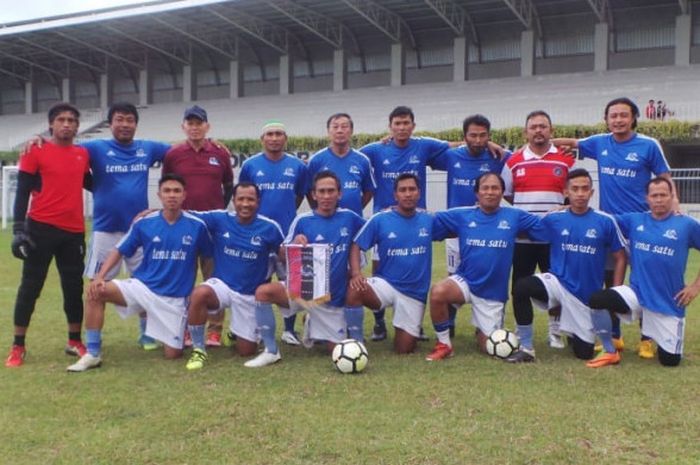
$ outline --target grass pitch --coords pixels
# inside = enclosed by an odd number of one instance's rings
[[[64,368],[74,360],[64,355],[65,323],[56,272],[53,267],[37,307],[27,339],[28,358],[21,369],[0,368],[0,464],[447,464],[699,464],[700,306],[696,301],[688,310],[685,358],[680,367],[671,369],[638,358],[632,351],[640,333],[636,326],[623,327],[627,346],[621,366],[591,370],[569,352],[546,348],[546,316],[536,315],[537,364],[514,367],[476,353],[467,306],[459,312],[454,359],[432,364],[422,360],[435,341],[422,343],[414,356],[397,356],[391,352],[391,341],[367,344],[371,362],[365,373],[351,377],[338,374],[324,351],[282,346],[283,362],[257,371],[242,367],[243,360],[226,349],[211,350],[211,362],[202,372],[188,373],[183,361],[165,361],[159,352],[142,352],[136,344],[137,320],[122,321],[108,308],[105,330],[105,366],[84,374],[67,374]],[[21,264],[9,255],[9,232],[0,232],[0,250],[5,250],[0,266],[0,308],[4,308],[1,338],[8,350],[12,340],[12,313]],[[435,244],[434,278],[444,277],[443,244]],[[687,280],[697,275],[700,255],[692,253]],[[507,327],[513,328],[512,311],[508,305]],[[425,329],[432,336],[432,328],[426,316]],[[373,319],[367,314],[366,335]]]

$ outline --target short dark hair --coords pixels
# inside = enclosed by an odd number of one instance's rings
[[[626,97],[619,97],[608,102],[605,108],[604,119],[607,121],[608,114],[609,110],[613,105],[622,104],[627,105],[630,109],[632,113],[634,120],[632,124],[632,129],[636,129],[637,125],[637,121],[640,115],[639,110],[636,104],[630,99]],[[660,100],[659,103],[663,103]]]
[[[255,183],[248,181],[242,181],[238,183],[233,187],[232,196],[232,198],[235,198],[238,189],[241,188],[248,188],[253,187],[256,193],[256,198],[259,199],[260,197],[260,191],[259,187]]]
[[[330,116],[327,121],[326,127],[329,129],[332,122],[337,119],[345,117],[349,120],[351,128],[355,129],[354,128],[354,123],[350,115],[347,113],[339,112],[341,113],[336,113]]]
[[[398,106],[393,109],[389,115],[389,123],[391,124],[392,120],[396,117],[409,116],[412,122],[415,122],[415,116],[412,109],[407,106]]]
[[[583,168],[576,168],[578,169],[571,170],[568,175],[567,178],[567,182],[573,179],[581,177],[585,177],[588,178],[592,186],[593,182],[593,181],[589,171]]]
[[[73,105],[69,103],[65,102],[60,102],[51,106],[48,112],[48,118],[49,124],[52,124],[55,119],[60,113],[65,112],[72,112],[76,119],[80,119],[80,113],[78,109]]]
[[[415,183],[419,190],[420,190],[420,182],[419,178],[415,173],[409,172],[403,172],[395,179],[393,188],[394,192],[396,192],[398,188],[398,184],[402,181],[408,179],[413,179]]]
[[[647,195],[649,192],[650,188],[652,185],[661,184],[666,184],[668,187],[671,194],[673,193],[673,189],[671,181],[668,178],[660,176],[659,176],[652,178],[647,184],[646,189]]]
[[[474,193],[478,193],[482,180],[490,176],[494,176],[498,179],[503,192],[505,192],[505,182],[503,178],[497,173],[492,172],[488,172],[480,175],[476,180],[474,186]]]
[[[315,174],[312,183],[312,190],[315,191],[317,182],[322,179],[329,178],[333,179],[335,181],[338,191],[342,190],[341,189],[341,182],[338,176],[333,172],[329,170],[323,170]]]
[[[168,181],[175,181],[179,183],[184,187],[182,188],[186,188],[186,184],[185,179],[181,176],[175,173],[164,173],[159,180],[158,185],[159,189],[162,185],[162,184]]]
[[[486,128],[488,132],[490,132],[491,124],[489,120],[484,116],[480,114],[475,114],[468,117],[464,119],[463,124],[463,136],[466,136],[469,126],[472,125],[481,126]]]
[[[108,111],[108,121],[111,125],[113,117],[115,113],[129,114],[133,115],[137,124],[139,120],[139,115],[136,106],[128,102],[118,102],[111,105]]]
[[[536,110],[529,113],[526,118],[525,126],[527,127],[527,125],[530,119],[535,118],[533,117],[541,116],[545,117],[548,121],[550,126],[552,126],[552,121],[550,116],[546,111],[542,110]]]

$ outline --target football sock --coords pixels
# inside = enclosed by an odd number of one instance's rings
[[[456,316],[458,308],[456,305],[450,304],[449,306],[448,304],[449,324],[450,327],[455,327],[455,324]]]
[[[438,341],[451,347],[451,342],[449,332],[450,324],[451,320],[446,320],[446,321],[435,323],[433,325]]]
[[[364,308],[360,305],[355,307],[345,307],[344,312],[346,321],[348,337],[363,342],[364,340],[363,330],[364,322]]]
[[[85,331],[86,337],[86,347],[90,355],[97,357],[99,357],[101,352],[101,330],[94,330],[88,329]]]
[[[268,303],[256,302],[256,308],[255,310],[256,320],[260,333],[262,339],[264,343],[266,351],[274,354],[278,352],[277,344],[275,339],[276,323],[273,310],[272,305]]]
[[[15,335],[13,344],[19,346],[25,346],[25,340],[26,336],[24,335]]]
[[[381,309],[373,312],[374,313],[375,321],[375,325],[385,325],[385,309]]]
[[[612,353],[617,352],[613,343],[612,326],[612,319],[608,310],[602,309],[591,309],[591,317],[595,333],[601,341],[605,352]]]
[[[549,318],[548,325],[550,334],[559,335],[560,335],[560,317],[558,316],[554,316],[550,315]]]
[[[531,351],[534,350],[533,343],[533,324],[527,325],[517,325],[517,333],[520,340],[521,345],[523,348]]]
[[[622,338],[621,337],[621,324],[620,319],[616,316],[611,316],[612,322],[612,337],[616,339]]]
[[[283,319],[284,323],[284,330],[290,332],[294,333],[294,329],[296,320],[296,314],[293,314],[293,315],[286,317]]]
[[[141,317],[140,315],[139,320],[139,325],[140,335],[145,335],[145,333],[147,322],[147,317]]]
[[[81,332],[79,331],[75,332],[69,331],[68,334],[68,339],[71,341],[75,341],[80,342],[81,340]]]
[[[195,349],[205,350],[205,325],[203,324],[201,325],[188,325],[188,329],[192,340],[192,344]]]

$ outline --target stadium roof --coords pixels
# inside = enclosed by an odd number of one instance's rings
[[[165,0],[129,6],[0,25],[0,75],[19,80],[43,77],[55,82],[64,76],[96,81],[98,75],[109,70],[135,79],[138,70],[155,65],[165,69],[192,63],[196,58],[215,63],[224,59],[255,63],[261,66],[270,54],[291,54],[311,63],[311,54],[320,47],[344,49],[362,58],[368,45],[381,41],[389,43],[401,42],[411,48],[420,48],[422,39],[436,33],[467,37],[477,46],[482,28],[497,27],[521,30],[532,29],[540,36],[547,34],[542,22],[564,16],[580,16],[590,23],[605,21],[614,28],[616,16],[635,10],[664,7],[673,8],[678,14],[689,11],[691,0]]]

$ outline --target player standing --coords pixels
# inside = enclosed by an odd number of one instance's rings
[[[595,332],[602,341],[604,350],[599,356],[587,363],[589,367],[596,368],[619,363],[621,357],[613,342],[611,312],[628,322],[642,318],[641,332],[658,344],[658,361],[665,366],[677,366],[682,359],[686,308],[700,292],[700,274],[689,286],[683,283],[690,248],[700,249],[700,223],[689,216],[674,214],[675,197],[671,181],[664,177],[657,177],[648,182],[647,189],[647,199],[650,211],[615,215],[624,235],[629,239],[630,267],[630,284],[617,286],[592,294],[590,301]]]
[[[397,205],[373,215],[356,236],[350,252],[351,277],[345,305],[352,311],[365,305],[374,311],[383,310],[390,305],[394,310],[393,325],[395,329],[394,349],[401,354],[414,352],[419,337],[431,278],[433,216],[418,207],[421,195],[419,176],[406,172],[398,175],[394,182],[394,194]],[[372,277],[367,279],[361,274],[360,261],[361,250],[367,250],[375,246],[379,257],[379,263]]]
[[[341,197],[341,182],[339,177],[331,171],[325,170],[318,173],[313,180],[312,196],[316,207],[313,211],[298,215],[291,224],[285,244],[327,244],[331,246],[330,279],[330,300],[326,303],[309,305],[304,335],[304,344],[309,347],[315,341],[326,341],[330,350],[337,343],[346,338],[346,329],[349,337],[362,338],[362,307],[357,310],[343,311],[348,280],[348,260],[352,239],[364,223],[363,218],[349,209],[337,208]],[[276,282],[261,285],[256,291],[258,326],[266,346],[264,352],[244,365],[248,367],[262,367],[276,362],[281,358],[274,339],[275,322],[271,304],[275,303],[281,308],[288,308],[295,313],[305,309],[300,304],[290,300],[284,283]]]
[[[287,141],[286,127],[279,120],[270,120],[263,125],[261,139],[263,147],[262,152],[246,160],[242,165],[239,177],[239,181],[251,182],[257,185],[261,193],[259,213],[277,222],[285,235],[308,189],[308,170],[304,162],[293,156],[284,152]],[[293,314],[284,318],[285,329],[282,335],[282,342],[293,345],[301,345],[300,341],[294,330],[296,316]],[[270,255],[270,276],[274,271],[280,280],[285,280],[285,268],[280,264],[276,255]]]
[[[241,356],[250,356],[256,353],[258,336],[257,332],[255,290],[268,279],[269,254],[277,251],[284,238],[279,225],[266,217],[257,214],[259,203],[260,192],[255,184],[244,181],[236,185],[233,191],[234,214],[224,210],[192,213],[204,221],[212,238],[214,250],[214,267],[212,276],[193,290],[188,310],[188,328],[192,338],[193,352],[186,366],[190,370],[201,369],[207,361],[204,327],[208,315],[222,313],[226,307],[231,308],[230,332],[236,336],[236,351]]]
[[[63,294],[63,305],[68,325],[68,342],[64,351],[70,355],[82,356],[86,350],[81,341],[81,326],[83,318],[83,304],[82,300],[85,241],[82,192],[84,183],[89,179],[89,155],[85,149],[75,146],[73,142],[78,130],[80,113],[75,107],[67,103],[57,103],[48,110],[49,131],[52,137],[40,147],[34,146],[20,158],[14,212],[12,254],[23,261],[21,281],[17,293],[14,311],[14,342],[5,363],[5,367],[20,367],[26,355],[25,340],[31,317],[44,284],[51,261],[55,257]]]
[[[574,165],[575,160],[554,146],[551,141],[553,129],[550,116],[542,110],[532,111],[526,118],[524,134],[528,143],[509,158],[501,173],[505,183],[505,197],[516,207],[543,217],[547,212],[560,207],[564,202],[564,190],[569,169]],[[531,276],[537,268],[543,273],[549,271],[549,244],[540,242],[536,242],[523,238],[516,243],[513,258],[512,285],[524,277]],[[549,315],[549,345],[554,348],[564,348],[564,343],[559,332],[559,324],[558,309],[552,309]]]
[[[119,313],[124,317],[136,313],[147,312],[146,335],[164,343],[164,356],[169,359],[181,356],[186,318],[186,301],[194,285],[198,255],[211,257],[211,242],[204,222],[181,210],[186,195],[184,179],[174,174],[165,174],[160,178],[158,194],[164,210],[151,213],[136,222],[112,251],[89,286],[87,296],[86,331],[87,352],[78,361],[66,369],[71,372],[80,372],[99,367],[101,363],[102,329],[104,325],[105,303],[110,302],[115,304]],[[134,273],[133,278],[106,280],[110,271],[119,264],[123,256],[132,256],[140,247],[143,251],[143,261]]]
[[[590,174],[584,169],[575,169],[569,173],[565,192],[571,204],[568,209],[550,213],[541,220],[543,231],[541,238],[550,242],[550,271],[519,279],[514,287],[513,303],[518,335],[520,339],[520,348],[505,361],[516,363],[536,361],[533,343],[533,299],[544,311],[557,305],[561,307],[560,330],[570,335],[570,343],[576,357],[587,360],[593,358],[595,337],[588,304],[591,294],[600,290],[603,282],[607,255],[612,254],[615,266],[614,282],[619,286],[623,282],[626,263],[623,238],[617,225],[610,215],[599,212],[588,206],[593,193],[593,183]]]
[[[162,172],[179,174],[188,185],[188,192],[182,208],[189,210],[204,211],[225,209],[231,200],[233,185],[233,173],[230,154],[225,150],[209,141],[206,137],[210,127],[206,110],[196,105],[185,110],[182,127],[187,139],[184,143],[175,145],[167,152],[163,164]],[[221,332],[224,313],[220,312],[210,316],[206,345],[217,347],[221,345]],[[204,267],[203,261],[200,265],[204,279],[208,279],[213,271]]]
[[[478,206],[453,208],[436,214],[433,235],[436,240],[457,236],[461,258],[461,263],[456,273],[437,283],[431,288],[430,299],[431,316],[438,340],[432,352],[425,359],[429,361],[436,361],[452,356],[453,352],[449,329],[450,321],[447,305],[472,303],[472,322],[477,329],[477,346],[485,352],[485,342],[490,332],[503,327],[505,302],[508,296],[508,281],[516,238],[521,234],[531,234],[539,228],[539,217],[516,208],[499,206],[503,198],[504,180],[496,173],[486,173],[477,178],[473,188],[478,200]]]

